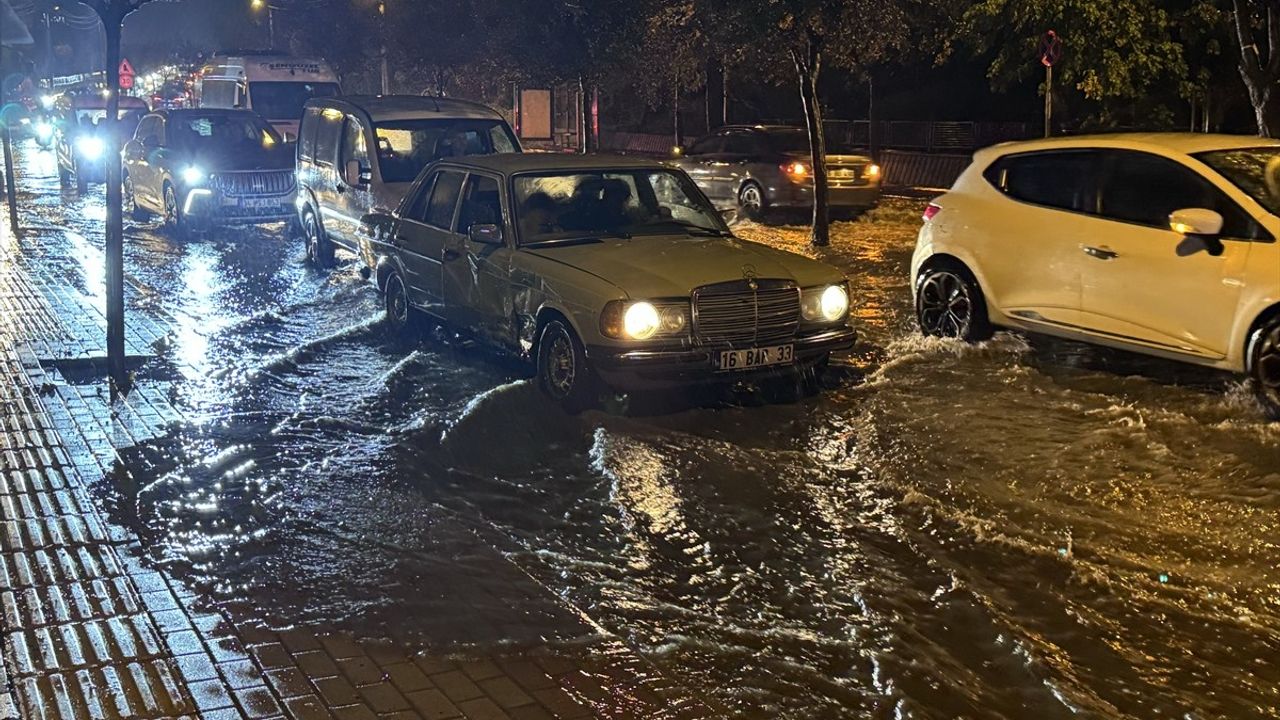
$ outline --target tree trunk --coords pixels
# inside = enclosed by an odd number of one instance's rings
[[[678,147],[684,145],[683,136],[683,130],[680,109],[681,96],[679,79],[677,78],[674,84],[673,101],[673,132],[675,145]]]
[[[123,265],[122,173],[118,129],[120,45],[122,18],[118,13],[109,12],[102,17],[106,35],[106,79],[109,92],[106,115],[103,124],[105,129],[106,197],[106,227],[105,238],[107,341],[108,367],[113,391],[127,392],[128,384],[125,362],[125,339]]]
[[[1273,89],[1280,77],[1280,2],[1269,0],[1265,1],[1265,26],[1266,43],[1261,47],[1256,38],[1251,13],[1246,10],[1241,0],[1233,0],[1232,4],[1237,46],[1240,52],[1239,73],[1246,87],[1250,101],[1255,113],[1255,119],[1259,134],[1264,137],[1274,137],[1275,114],[1271,110],[1272,101],[1275,96]],[[1261,48],[1265,48],[1265,59]]]
[[[829,222],[829,193],[826,163],[826,145],[818,89],[818,83],[821,67],[821,54],[818,45],[819,39],[811,36],[804,51],[792,51],[792,57],[798,74],[800,92],[811,149],[813,209],[811,243],[816,246],[828,246],[830,241]]]

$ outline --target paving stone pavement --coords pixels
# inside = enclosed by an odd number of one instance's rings
[[[604,634],[579,652],[549,651],[476,658],[432,655],[398,639],[356,638],[341,628],[269,626],[250,611],[220,607],[153,564],[135,532],[111,523],[96,502],[90,486],[113,476],[123,451],[164,434],[182,415],[170,401],[170,380],[140,382],[130,394],[113,402],[100,383],[68,383],[69,374],[99,372],[105,324],[96,295],[54,270],[59,259],[40,238],[58,229],[40,226],[20,240],[0,229],[0,621],[0,720],[15,718],[486,718],[702,718],[721,714],[681,685],[665,677],[618,639]],[[168,335],[164,314],[131,288],[127,354],[146,357]],[[519,591],[551,593],[531,580]]]

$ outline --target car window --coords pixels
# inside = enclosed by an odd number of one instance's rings
[[[496,225],[502,223],[501,199],[497,180],[487,176],[471,175],[468,179],[459,215],[458,232],[467,233],[472,225]]]
[[[343,114],[331,110],[322,112],[316,133],[315,148],[315,156],[316,162],[326,165],[333,165],[336,156],[342,127]]]
[[[455,208],[457,204],[463,181],[463,173],[454,171],[441,171],[434,184],[424,220],[427,224],[443,229],[451,229]]]
[[[435,181],[440,173],[436,172],[431,174],[421,182],[412,198],[408,203],[404,214],[405,218],[411,220],[419,222],[426,222],[426,214]]]
[[[1101,191],[1101,213],[1105,218],[1165,229],[1169,229],[1169,215],[1179,209],[1204,208],[1216,211],[1224,217],[1223,236],[1252,239],[1257,236],[1257,225],[1239,206],[1208,180],[1189,168],[1171,159],[1140,152],[1113,151],[1108,153],[1108,170]]]
[[[686,154],[690,156],[712,154],[720,152],[725,139],[723,135],[713,135],[699,139],[692,145],[688,149]]]
[[[1026,202],[1053,208],[1091,213],[1097,211],[1094,179],[1097,156],[1096,151],[1060,151],[1011,156],[1000,159],[987,170],[985,175],[990,182],[1010,197]]]
[[[431,163],[440,159],[469,155],[483,155],[518,151],[513,136],[505,122],[500,119],[450,119],[429,118],[377,122],[374,129],[377,144],[376,151],[383,181],[388,183],[411,182]]]
[[[725,154],[740,155],[751,155],[758,154],[758,145],[755,138],[751,134],[739,132],[730,134],[726,137],[723,151]]]
[[[300,158],[310,161],[314,159],[316,142],[316,132],[319,122],[320,110],[316,108],[308,108],[302,121],[298,140]]]
[[[154,116],[150,116],[143,119],[139,125],[135,134],[136,139],[140,142],[146,143],[150,138],[153,143],[158,143],[160,136],[159,130],[160,124],[160,118]]]
[[[345,123],[341,151],[341,166],[345,167],[346,163],[352,160],[360,162],[362,166],[367,167],[369,160],[365,135],[363,127],[355,117],[348,116]]]

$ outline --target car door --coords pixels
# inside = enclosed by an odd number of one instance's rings
[[[338,243],[346,247],[343,237],[336,230],[343,222],[338,186],[340,180],[336,166],[343,127],[344,114],[332,108],[326,108],[320,115],[317,124],[314,151],[314,167],[311,175],[313,182],[311,187],[318,203],[326,235]]]
[[[1116,150],[1107,153],[1100,197],[1100,213],[1107,224],[1106,232],[1082,244],[1083,282],[1081,324],[1096,334],[1166,350],[1216,359],[1226,356],[1251,248],[1258,239],[1270,239],[1256,221],[1223,191],[1191,168],[1175,160],[1148,153]],[[1217,257],[1203,250],[1192,252],[1183,235],[1170,229],[1169,216],[1174,210],[1205,207],[1224,216],[1221,251]]]
[[[405,283],[410,303],[442,318],[446,316],[442,282],[442,262],[446,245],[452,240],[454,221],[465,175],[464,171],[453,169],[443,169],[435,172],[421,183],[417,194],[411,202],[407,203],[393,241],[398,249],[406,276]]]
[[[503,212],[504,205],[498,176],[472,172],[468,177],[463,189],[455,233],[446,244],[443,255],[443,282],[447,317],[451,322],[471,330],[492,343],[503,344],[514,336],[509,296],[509,284],[511,253],[509,239],[511,231]],[[469,238],[472,226],[496,226],[501,234],[501,242],[478,242]]]
[[[153,211],[162,211],[158,191],[154,188],[155,178],[150,156],[152,150],[158,147],[159,128],[162,119],[158,116],[153,115],[144,118],[139,125],[133,138],[126,143],[122,153],[124,167],[133,185],[135,198],[138,204]]]
[[[763,151],[755,132],[742,130],[729,132],[726,136],[723,149],[719,161],[712,166],[713,182],[721,199],[736,201],[743,182],[751,172],[751,161],[760,157]]]
[[[679,166],[686,171],[703,192],[713,201],[717,199],[713,194],[715,190],[711,183],[713,165],[717,161],[724,144],[724,136],[721,132],[701,138],[688,148],[683,159],[678,162]]]
[[[338,160],[333,169],[332,185],[334,193],[329,223],[327,229],[331,234],[337,236],[338,242],[351,249],[358,247],[361,218],[372,209],[374,202],[370,184],[350,183],[344,175],[348,162],[357,162],[362,169],[369,170],[370,164],[366,127],[355,115],[347,115],[344,119],[338,154]]]
[[[1007,202],[974,204],[974,225],[965,241],[985,285],[988,302],[1016,322],[1053,329],[1077,330],[1081,294],[1080,275],[1083,258],[1081,247],[1104,230],[1107,223],[1096,217],[1098,152],[1088,149],[1022,153],[1001,158],[984,172],[986,179],[1007,196]]]

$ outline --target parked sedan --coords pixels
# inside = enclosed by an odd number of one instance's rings
[[[1252,375],[1260,399],[1271,416],[1280,420],[1280,168],[1280,140],[1197,134],[1123,134],[1007,144],[980,151],[952,189],[928,207],[913,260],[912,276],[919,324],[925,333],[980,341],[998,327],[1024,329]]]
[[[362,249],[385,296],[388,319],[404,327],[415,312],[427,313],[534,363],[541,389],[571,410],[592,404],[601,385],[626,390],[774,375],[820,372],[831,352],[851,348],[856,334],[849,324],[849,290],[841,271],[822,263],[734,237],[714,208],[684,172],[657,162],[626,158],[541,154],[458,157],[428,166],[393,215],[366,216]]]
[[[201,109],[195,110],[164,110],[146,116],[124,150],[124,195],[126,207],[137,220],[160,214],[170,229],[180,235],[231,225],[291,221],[295,216],[294,145],[285,143],[270,124],[253,112],[241,110]]]
[[[728,126],[698,140],[686,148],[676,148],[673,162],[686,171],[718,207],[737,208],[741,214],[751,219],[761,219],[772,209],[810,208],[813,204],[813,180],[809,137],[804,127],[762,126]],[[826,157],[830,206],[833,210],[856,213],[874,207],[880,196],[880,169],[869,157],[846,149],[830,148]]]

